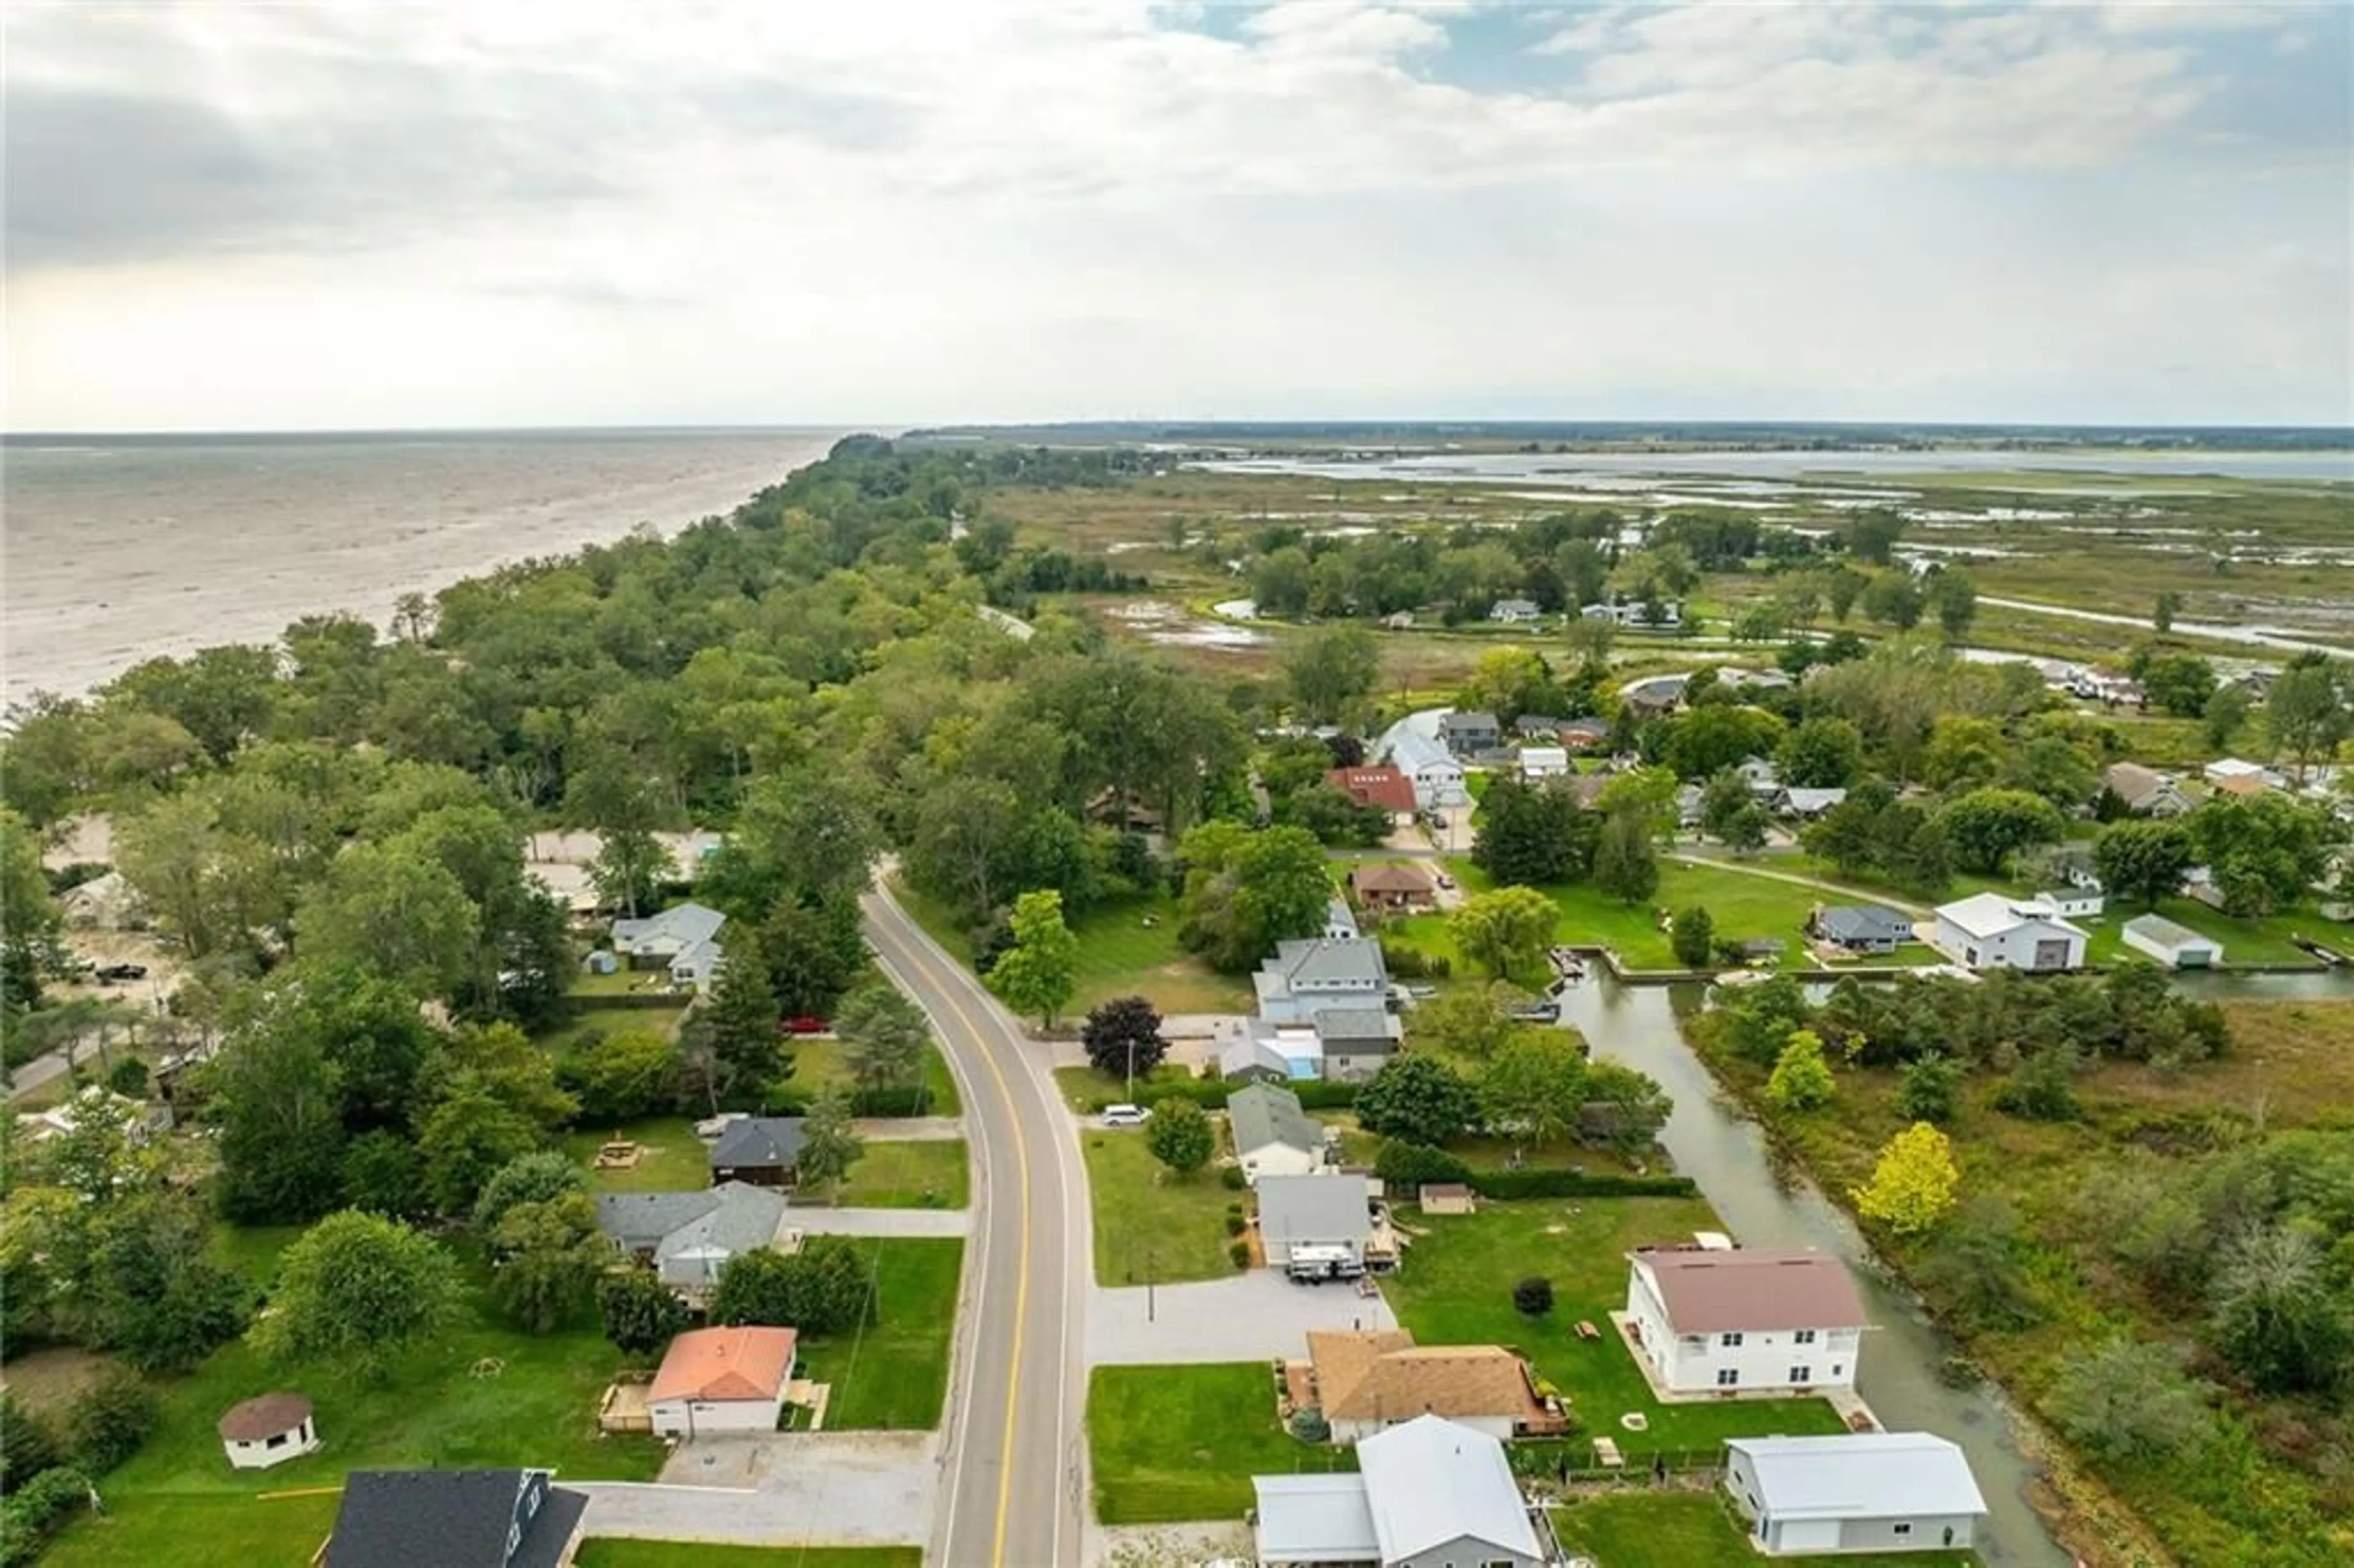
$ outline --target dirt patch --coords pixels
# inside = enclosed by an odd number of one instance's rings
[[[31,1409],[46,1414],[60,1414],[83,1392],[116,1365],[109,1356],[75,1347],[53,1347],[14,1357],[0,1365],[0,1385]]]

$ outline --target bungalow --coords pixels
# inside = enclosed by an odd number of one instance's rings
[[[1662,715],[1672,711],[1681,704],[1690,677],[1688,671],[1648,677],[1629,682],[1620,688],[1619,698],[1640,716]]]
[[[1542,610],[1534,601],[1523,599],[1499,599],[1492,604],[1489,615],[1490,621],[1500,623],[1522,623],[1538,621],[1542,617]]]
[[[1816,939],[1853,954],[1892,955],[1900,945],[1913,939],[1914,928],[1910,916],[1882,906],[1817,906],[1808,931]]]
[[[1360,938],[1355,939],[1309,938],[1281,941],[1275,956],[1263,961],[1252,979],[1261,1017],[1277,1023],[1309,1022],[1318,1009],[1330,1006],[1380,1005],[1387,993],[1388,975],[1379,943]]]
[[[2105,907],[2105,894],[2097,884],[2092,886],[2061,885],[2040,889],[2030,902],[2035,906],[2065,918],[2097,918]]]
[[[1371,912],[1390,913],[1426,911],[1436,906],[1437,884],[1429,872],[1413,864],[1385,863],[1355,866],[1350,874],[1350,888],[1361,906]]]
[[[1728,1442],[1724,1485],[1760,1551],[1766,1554],[1968,1550],[1978,1525],[1988,1510],[1965,1456],[1954,1443],[1926,1433],[1865,1432],[1837,1436],[1734,1439]]]
[[[1285,1379],[1295,1403],[1311,1404],[1321,1412],[1335,1445],[1352,1445],[1426,1414],[1438,1416],[1500,1440],[1557,1435],[1569,1425],[1560,1401],[1539,1395],[1528,1365],[1521,1357],[1496,1344],[1417,1347],[1411,1332],[1390,1330],[1310,1330],[1308,1361],[1287,1363]]]
[[[2173,779],[2156,770],[2133,762],[2119,762],[2110,765],[2102,775],[2104,792],[2114,796],[2133,814],[2163,818],[2179,815],[2190,810],[2191,803]]]
[[[578,1550],[581,1520],[590,1499],[585,1491],[552,1486],[547,1469],[354,1471],[345,1478],[332,1534],[313,1559],[313,1568],[413,1568],[423,1563],[440,1568],[568,1568]]]
[[[1611,726],[1603,719],[1589,716],[1569,720],[1559,728],[1556,738],[1561,745],[1571,750],[1585,751],[1604,745],[1607,741]]]
[[[787,1198],[774,1188],[730,1179],[704,1191],[611,1192],[596,1195],[598,1225],[625,1257],[652,1267],[663,1283],[683,1293],[698,1294],[714,1287],[724,1266],[737,1255],[777,1246],[789,1238]]]
[[[2059,972],[2081,968],[2084,960],[2087,934],[2047,906],[1983,892],[1937,907],[1926,939],[1954,962],[1972,969],[2008,968],[2031,972]]]
[[[1469,803],[1464,768],[1437,739],[1402,726],[1393,730],[1388,740],[1388,762],[1411,781],[1416,800],[1425,810]]]
[[[1326,1129],[1304,1113],[1298,1096],[1288,1089],[1256,1084],[1231,1096],[1227,1106],[1230,1128],[1237,1158],[1246,1181],[1256,1184],[1265,1175],[1309,1175],[1323,1169],[1328,1160]]]
[[[2262,764],[2234,757],[2227,757],[2204,764],[2201,774],[2209,783],[2219,788],[2238,788],[2243,790],[2252,784],[2258,791],[2275,779]]]
[[[796,1358],[797,1330],[779,1327],[723,1327],[684,1332],[673,1340],[647,1394],[655,1435],[688,1438],[713,1433],[775,1432],[779,1425]]]
[[[673,983],[700,991],[707,989],[724,958],[717,938],[726,917],[721,912],[689,902],[668,909],[648,918],[614,920],[611,929],[612,948],[634,969],[667,969]]]
[[[1438,737],[1451,754],[1458,758],[1476,755],[1495,749],[1501,743],[1501,727],[1494,713],[1472,710],[1458,710],[1445,715],[1439,720]]]
[[[1394,1258],[1394,1245],[1386,1258],[1382,1257],[1365,1177],[1334,1173],[1264,1176],[1257,1184],[1260,1231],[1267,1266],[1299,1280],[1353,1277]]]
[[[2121,931],[2124,944],[2173,969],[2212,968],[2221,961],[2222,946],[2213,938],[2151,912],[2126,922]]]
[[[1815,1251],[1745,1250],[1639,1251],[1632,1255],[1625,1314],[1630,1333],[1656,1383],[1670,1392],[1806,1393],[1854,1383],[1861,1334],[1870,1321],[1850,1277],[1837,1258]]]
[[[740,1117],[727,1123],[712,1147],[709,1160],[714,1186],[736,1181],[767,1187],[788,1187],[796,1184],[798,1157],[805,1139],[802,1118]]]
[[[1389,810],[1394,818],[1411,819],[1418,809],[1414,783],[1395,766],[1335,768],[1326,774],[1326,783],[1348,795],[1359,807]]]
[[[1565,721],[1554,716],[1525,713],[1517,716],[1511,728],[1523,739],[1548,743],[1557,741]]]
[[[1523,746],[1519,752],[1518,764],[1522,779],[1532,780],[1565,775],[1569,770],[1569,753],[1564,747]]]
[[[1653,630],[1679,628],[1682,623],[1683,607],[1681,600],[1659,601],[1656,618],[1650,614],[1651,605],[1642,600],[1624,600],[1615,603],[1592,603],[1582,607],[1579,613],[1582,619],[1589,620],[1608,620],[1622,628]]]
[[[1256,1562],[1264,1564],[1370,1565],[1373,1568],[1433,1568],[1441,1563],[1481,1564],[1483,1568],[1542,1568],[1548,1559],[1498,1438],[1436,1415],[1424,1415],[1358,1444],[1358,1474],[1296,1474],[1253,1477]]]
[[[1783,787],[1775,792],[1772,810],[1781,818],[1814,821],[1846,800],[1848,792],[1844,788]]]

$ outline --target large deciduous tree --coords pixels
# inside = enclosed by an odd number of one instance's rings
[[[2013,853],[2034,845],[2057,842],[2065,835],[2066,821],[2049,800],[2023,790],[1981,788],[1950,801],[1938,815],[1956,861],[1965,869],[1990,875],[2001,874]]]
[[[1289,641],[1281,661],[1287,689],[1300,720],[1310,725],[1334,724],[1353,714],[1373,690],[1379,678],[1379,646],[1372,632],[1360,625],[1339,625],[1316,629]]]
[[[1564,1139],[1578,1125],[1585,1097],[1585,1065],[1577,1037],[1561,1029],[1520,1029],[1501,1044],[1482,1072],[1477,1087],[1482,1114],[1489,1128],[1531,1146],[1541,1147]]]
[[[1466,959],[1500,978],[1540,963],[1560,915],[1552,900],[1531,887],[1508,886],[1471,896],[1447,916],[1447,932]]]
[[[249,1332],[256,1348],[268,1359],[289,1361],[334,1362],[379,1376],[391,1357],[448,1319],[457,1303],[461,1285],[455,1261],[439,1244],[395,1221],[348,1210],[323,1220],[289,1245],[281,1259],[270,1310]]]
[[[2152,821],[2121,821],[2109,828],[2094,845],[2094,863],[2103,888],[2114,898],[2137,900],[2149,906],[2178,890],[2192,863],[2194,852],[2190,833],[2179,822]]]
[[[1082,1042],[1092,1067],[1108,1075],[1125,1078],[1150,1074],[1163,1060],[1169,1047],[1161,1033],[1161,1016],[1143,996],[1129,996],[1107,1001],[1089,1012],[1083,1027]]]
[[[1360,1090],[1355,1103],[1359,1121],[1368,1131],[1417,1144],[1437,1148],[1463,1135],[1478,1112],[1478,1102],[1472,1086],[1442,1062],[1426,1054],[1393,1055]]]
[[[1047,1027],[1076,990],[1077,943],[1064,920],[1061,894],[1051,891],[1025,893],[1017,899],[1009,921],[1013,943],[991,967],[987,979],[991,990],[1018,1013],[1035,1016]]]
[[[1632,812],[1612,812],[1604,822],[1594,857],[1593,881],[1597,889],[1627,905],[1638,904],[1650,897],[1658,889],[1660,874],[1649,822]]]
[[[1955,1208],[1960,1179],[1946,1135],[1925,1122],[1917,1122],[1893,1136],[1881,1150],[1871,1181],[1852,1193],[1859,1213],[1901,1235],[1917,1234],[1935,1228]]]
[[[1215,1150],[1215,1132],[1200,1104],[1182,1097],[1169,1097],[1155,1103],[1144,1133],[1153,1157],[1180,1177],[1190,1176],[1206,1164]]]

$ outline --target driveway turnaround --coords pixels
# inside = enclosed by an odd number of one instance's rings
[[[870,1141],[946,1141],[960,1139],[966,1135],[961,1118],[943,1117],[858,1118],[853,1121],[853,1131],[860,1139]]]
[[[722,1542],[851,1545],[922,1544],[938,1478],[938,1438],[930,1433],[786,1433],[751,1436],[701,1439],[679,1445],[657,1483],[569,1482],[592,1498],[583,1528],[586,1535]]]
[[[787,1211],[787,1226],[812,1234],[897,1237],[960,1237],[970,1234],[969,1213],[961,1210],[804,1206],[795,1202]]]
[[[1392,1329],[1397,1322],[1381,1296],[1362,1297],[1347,1284],[1296,1285],[1262,1267],[1225,1280],[1138,1288],[1094,1288],[1089,1291],[1086,1347],[1089,1365],[1235,1362],[1305,1355],[1305,1334],[1311,1329]]]

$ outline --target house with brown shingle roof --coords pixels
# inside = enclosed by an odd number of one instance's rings
[[[1287,1363],[1286,1387],[1292,1403],[1320,1407],[1335,1444],[1350,1444],[1426,1414],[1438,1415],[1503,1440],[1557,1434],[1568,1428],[1567,1414],[1558,1397],[1540,1396],[1527,1364],[1520,1356],[1497,1345],[1417,1347],[1410,1332],[1394,1330],[1369,1331],[1310,1331],[1308,1361]]]
[[[1837,1257],[1808,1250],[1644,1250],[1632,1254],[1625,1319],[1630,1338],[1649,1364],[1653,1382],[1671,1393],[1810,1393],[1854,1383],[1861,1334],[1871,1325],[1851,1277]]]
[[[1427,910],[1436,906],[1436,885],[1430,874],[1418,866],[1396,863],[1358,865],[1350,873],[1350,888],[1360,906],[1367,910],[1387,913]]]

